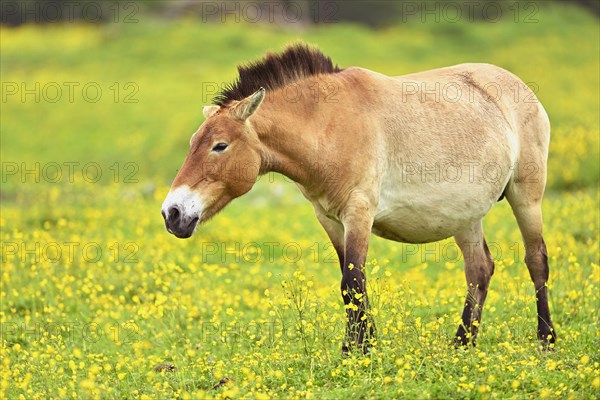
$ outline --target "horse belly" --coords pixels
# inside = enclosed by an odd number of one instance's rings
[[[372,230],[375,235],[395,241],[409,243],[427,243],[444,239],[472,226],[476,222],[482,219],[498,199],[502,190],[499,185],[472,185],[468,186],[441,184],[433,185],[396,185],[390,184],[382,188]]]

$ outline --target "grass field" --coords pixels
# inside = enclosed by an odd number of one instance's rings
[[[596,399],[600,397],[599,262],[599,57],[598,20],[575,7],[541,7],[537,23],[422,24],[417,21],[377,31],[345,24],[289,29],[259,25],[165,22],[141,16],[138,24],[27,26],[1,30],[1,104],[2,210],[0,221],[2,244],[1,334],[2,398],[459,398],[550,398]],[[468,61],[492,62],[509,69],[536,87],[553,125],[547,193],[544,204],[545,235],[550,261],[550,306],[558,336],[555,351],[540,352],[537,341],[534,290],[523,261],[523,246],[508,204],[500,201],[483,222],[496,264],[476,349],[454,350],[448,345],[459,323],[464,299],[464,277],[453,239],[418,247],[372,238],[367,269],[378,340],[369,356],[340,357],[345,317],[339,290],[339,270],[327,238],[293,184],[279,176],[262,176],[253,191],[227,208],[185,242],[166,233],[159,209],[172,179],[187,152],[189,136],[202,120],[201,107],[209,102],[215,87],[235,77],[235,65],[299,38],[318,45],[341,66],[358,65],[389,74],[400,74]]]

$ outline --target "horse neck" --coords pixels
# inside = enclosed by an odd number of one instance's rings
[[[317,133],[318,128],[310,111],[312,107],[301,100],[294,102],[286,100],[282,91],[277,91],[264,101],[252,118],[252,125],[258,136],[262,146],[261,151],[261,173],[274,172],[281,173],[296,182],[306,187],[311,186],[312,182],[318,181],[318,165],[319,159]]]

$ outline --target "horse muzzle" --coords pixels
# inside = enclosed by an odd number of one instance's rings
[[[188,238],[192,236],[199,221],[199,217],[184,216],[177,206],[173,206],[166,210],[162,210],[161,212],[165,221],[167,231],[179,238]]]
[[[191,191],[186,187],[181,187],[169,192],[163,204],[161,212],[164,219],[167,231],[179,238],[188,238],[192,235],[198,224],[203,210],[203,202],[197,193]]]

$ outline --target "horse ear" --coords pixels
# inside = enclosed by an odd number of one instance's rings
[[[253,114],[254,114],[262,102],[265,96],[265,89],[261,87],[261,88],[254,93],[248,97],[240,101],[231,111],[234,116],[244,121]]]
[[[217,112],[220,108],[219,106],[214,106],[204,106],[203,109],[203,113],[206,119],[208,118]]]

